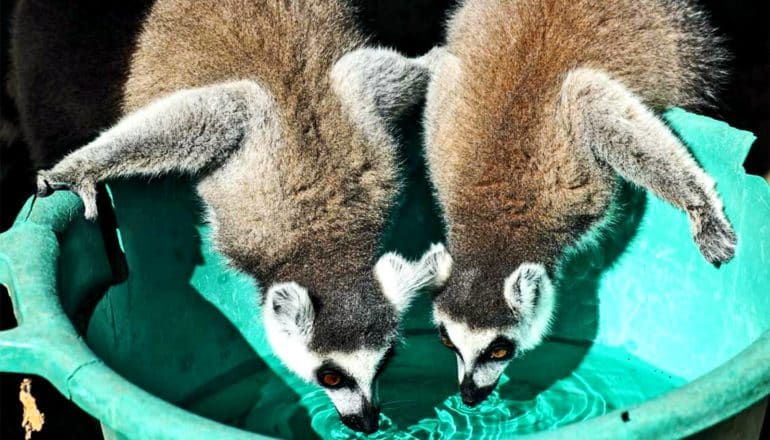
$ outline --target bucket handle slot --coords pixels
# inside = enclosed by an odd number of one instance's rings
[[[99,360],[82,341],[62,308],[57,295],[56,271],[59,253],[59,246],[55,231],[48,225],[30,222],[18,223],[10,230],[0,235],[0,282],[6,289],[17,325],[11,329],[0,331],[0,372],[35,374],[46,378],[69,398],[68,378],[83,365]]]

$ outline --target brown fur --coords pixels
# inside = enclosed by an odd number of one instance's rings
[[[256,79],[273,95],[281,112],[283,135],[281,152],[272,157],[276,167],[269,175],[241,175],[227,187],[233,192],[217,195],[215,209],[221,222],[219,230],[231,236],[221,237],[226,255],[232,256],[236,265],[271,279],[292,278],[301,284],[313,280],[312,285],[339,281],[340,272],[371,270],[384,214],[395,189],[393,160],[388,151],[371,148],[351,127],[337,97],[330,90],[329,69],[341,55],[363,44],[363,38],[355,29],[350,11],[337,2],[299,2],[230,0],[213,2],[204,8],[196,2],[185,0],[158,1],[151,11],[131,62],[131,72],[125,87],[124,108],[126,112],[139,108],[154,98],[176,90],[239,79]],[[281,179],[286,191],[308,201],[306,205],[276,199],[266,201],[260,187],[274,184],[272,179]],[[254,219],[268,219],[272,226],[269,231],[253,230]],[[327,261],[331,266],[309,268],[296,262]],[[243,154],[242,160],[261,160],[254,155]],[[257,259],[253,254],[255,248],[264,253]],[[255,163],[253,169],[265,169]],[[371,193],[360,193],[366,187]],[[299,275],[310,270],[313,274]],[[272,235],[279,230],[282,236]]]
[[[455,260],[455,283],[468,294],[441,299],[455,303],[447,307],[457,315],[482,291],[491,291],[484,310],[505,309],[501,281],[522,262],[539,262],[554,270],[564,248],[572,244],[607,212],[615,186],[616,175],[574,144],[567,124],[559,116],[559,95],[566,73],[580,66],[601,70],[625,85],[652,109],[703,104],[712,94],[703,85],[718,83],[722,53],[707,53],[713,46],[713,35],[696,11],[684,3],[676,4],[667,0],[580,0],[569,2],[558,0],[528,0],[506,1],[479,0],[466,2],[449,23],[447,51],[457,57],[454,62],[444,66],[432,84],[426,121],[428,128],[428,157],[431,173],[449,228],[449,246]],[[477,315],[476,324],[493,326],[501,323]]]
[[[371,272],[386,215],[396,193],[395,150],[372,144],[352,127],[338,97],[330,90],[329,69],[340,56],[365,43],[353,24],[351,11],[339,2],[315,1],[301,2],[232,0],[212,2],[205,8],[191,0],[166,0],[157,2],[150,13],[131,63],[131,72],[124,91],[124,111],[139,108],[155,97],[177,90],[236,79],[255,79],[273,95],[280,113],[282,137],[268,150],[243,149],[231,162],[198,187],[216,214],[216,244],[235,266],[255,276],[265,284],[291,280],[308,287],[318,300],[316,319],[326,325],[317,327],[317,333],[328,330],[331,334],[314,334],[314,340],[335,343],[322,349],[351,349],[380,344],[396,319],[387,302],[382,301]],[[374,320],[389,324],[376,327],[386,333],[366,331],[364,327]],[[343,292],[353,294],[346,302],[330,297]],[[259,174],[243,173],[242,169],[259,170]]]
[[[395,311],[379,290],[372,273],[380,236],[390,207],[398,189],[395,140],[389,136],[374,139],[355,126],[331,84],[329,70],[342,55],[362,46],[366,40],[356,25],[352,8],[340,1],[223,0],[219,1],[157,0],[148,11],[132,49],[125,82],[121,84],[119,118],[175,91],[237,80],[253,80],[263,87],[275,101],[280,129],[271,145],[248,146],[239,150],[231,160],[202,179],[197,189],[209,207],[217,247],[240,269],[255,276],[266,287],[276,282],[293,281],[307,287],[317,300],[317,319],[328,324],[319,328],[313,340],[334,344],[323,348],[346,350],[380,344],[396,325]],[[78,139],[91,136],[91,128],[48,120],[29,131],[47,133],[71,130]],[[114,93],[109,99],[73,100],[80,109],[73,113],[80,118],[111,108]],[[21,8],[17,34],[29,39],[34,11]],[[40,73],[41,93],[53,94],[49,89],[51,71],[35,64],[26,69]],[[83,83],[83,78],[65,78],[72,83],[62,88],[84,94],[99,87]],[[103,129],[113,118],[108,112],[91,122]],[[25,98],[30,108],[45,109],[41,104],[50,100]],[[76,58],[100,56],[83,49],[71,55]],[[57,101],[53,108],[62,109],[61,117],[70,117],[66,105]],[[90,61],[82,70],[99,73]],[[41,59],[51,60],[53,53],[39,54]],[[365,327],[377,321],[377,332]],[[67,102],[73,93],[68,92],[61,99]],[[18,52],[16,65],[24,65]],[[28,112],[31,121],[38,115]],[[106,62],[118,56],[111,53]]]

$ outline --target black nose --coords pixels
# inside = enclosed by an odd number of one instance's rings
[[[496,384],[483,387],[477,387],[470,378],[465,378],[462,382],[460,387],[461,397],[464,404],[470,407],[476,406],[488,397],[494,389]]]
[[[374,433],[378,430],[379,420],[379,415],[380,413],[379,408],[373,407],[360,414],[350,414],[342,416],[341,417],[342,422],[351,429],[368,434]]]
[[[467,393],[461,393],[462,401],[464,404],[470,407],[473,407],[480,403],[480,400],[477,400],[477,398],[471,394]]]

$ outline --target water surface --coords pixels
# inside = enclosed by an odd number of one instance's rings
[[[417,439],[460,438],[501,439],[516,435],[552,429],[605,414],[615,409],[638,403],[660,395],[684,383],[684,381],[626,353],[621,349],[602,346],[583,347],[564,342],[548,342],[529,355],[514,362],[502,378],[498,387],[486,401],[474,408],[469,408],[462,403],[457,390],[454,361],[451,354],[432,349],[438,343],[433,335],[426,335],[410,341],[383,376],[380,385],[380,398],[383,409],[380,431],[368,437],[375,439]],[[322,390],[318,389],[306,395],[298,402],[279,383],[263,384],[271,397],[260,400],[251,408],[249,416],[238,423],[243,428],[270,435],[299,438],[315,435],[331,439],[368,438],[345,427]],[[565,371],[564,366],[578,365],[570,371]]]

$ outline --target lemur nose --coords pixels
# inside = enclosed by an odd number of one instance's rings
[[[377,431],[379,426],[379,421],[380,409],[377,407],[369,406],[359,414],[350,414],[342,416],[341,417],[342,422],[351,429],[367,434],[371,434]]]
[[[466,377],[461,384],[460,389],[462,401],[464,404],[470,407],[474,407],[486,399],[493,390],[496,385],[481,387],[477,387],[471,378]]]
[[[377,431],[379,426],[379,417],[380,413],[379,408],[373,408],[373,409],[368,416],[364,415],[364,422],[362,428],[362,432],[369,434],[373,433]]]
[[[475,400],[474,396],[470,395],[466,393],[461,393],[462,401],[466,406],[472,407],[476,406],[479,402]]]

